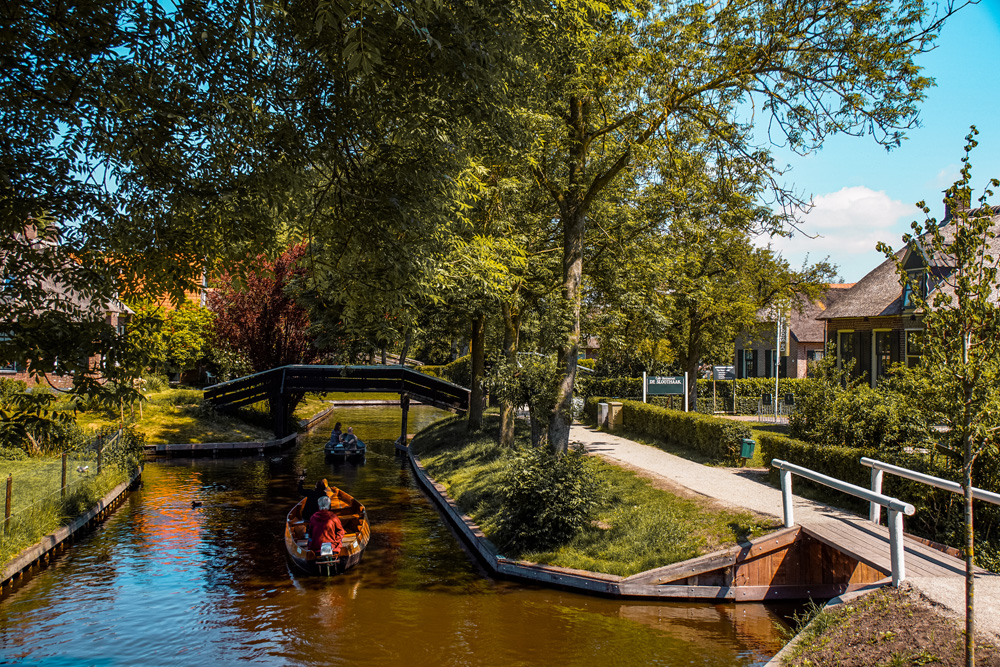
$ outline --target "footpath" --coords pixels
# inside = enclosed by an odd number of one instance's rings
[[[766,471],[758,469],[711,467],[673,455],[656,448],[576,423],[571,429],[570,442],[581,444],[589,454],[602,456],[612,462],[637,470],[695,494],[732,507],[745,509],[782,519],[782,495],[780,490],[766,483]],[[907,582],[954,615],[965,618],[964,580],[920,577],[907,577]],[[1000,636],[1000,575],[986,574],[976,578],[977,625],[979,630]],[[796,523],[831,521],[846,517],[858,518],[855,514],[796,496],[793,501]]]

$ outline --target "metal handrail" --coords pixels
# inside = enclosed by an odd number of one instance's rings
[[[913,505],[900,500],[817,472],[779,459],[773,459],[771,464],[780,471],[784,517],[784,524],[787,529],[794,525],[792,502],[792,473],[812,481],[863,499],[889,510],[890,559],[892,572],[892,584],[897,587],[905,578],[903,535],[903,515],[913,515],[915,511]]]
[[[860,461],[862,465],[872,468],[871,477],[872,491],[881,495],[883,472],[887,472],[914,481],[932,486],[964,496],[964,491],[961,485],[954,482],[890,464],[869,458],[864,456]],[[973,487],[972,492],[972,498],[1000,505],[1000,494]],[[876,524],[880,523],[881,515],[881,505],[871,503],[869,519]]]

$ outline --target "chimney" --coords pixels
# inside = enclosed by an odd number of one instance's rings
[[[968,211],[971,207],[971,189],[967,187],[965,188],[958,188],[952,187],[944,192],[945,197],[944,202],[945,206],[944,211],[944,218],[942,222],[950,220],[957,212]]]

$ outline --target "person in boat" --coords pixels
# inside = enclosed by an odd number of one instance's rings
[[[358,447],[358,439],[353,431],[353,427],[348,427],[347,433],[342,436],[342,441],[348,451],[357,451]]]
[[[319,509],[309,518],[309,533],[310,537],[308,548],[319,555],[323,543],[327,542],[331,544],[334,556],[339,554],[343,538],[346,532],[338,516],[330,510],[331,502],[327,495],[318,500]]]
[[[329,440],[330,444],[336,444],[340,442],[342,438],[341,423],[336,421],[334,428],[332,432]]]
[[[307,522],[311,517],[319,508],[319,501],[324,498],[328,498],[328,494],[330,489],[326,479],[319,480],[313,489],[307,489],[304,485],[305,477],[299,477],[298,488],[299,493],[306,497],[306,502],[302,511],[302,519]],[[326,506],[329,507],[329,500]]]

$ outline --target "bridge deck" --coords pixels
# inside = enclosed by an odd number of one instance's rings
[[[832,517],[803,524],[803,531],[816,539],[884,572],[891,572],[889,534],[888,527],[874,524],[864,518],[852,519]],[[907,577],[965,577],[965,564],[961,559],[929,546],[907,535],[904,539],[904,562]],[[983,569],[977,568],[976,572],[985,573]]]

